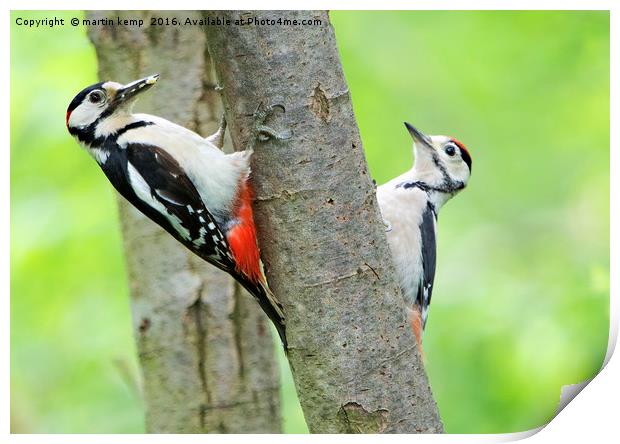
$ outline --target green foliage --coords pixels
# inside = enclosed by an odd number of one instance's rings
[[[554,415],[561,386],[592,377],[600,366],[607,346],[609,307],[609,15],[604,12],[335,12],[331,14],[373,178],[381,183],[409,168],[412,160],[411,142],[401,123],[405,119],[428,133],[454,135],[468,145],[474,161],[471,185],[442,211],[439,224],[439,260],[435,293],[425,339],[426,366],[447,432],[512,432],[539,426]],[[96,80],[96,58],[82,27],[26,28],[15,26],[15,16],[42,18],[51,14],[12,12],[11,35],[11,367],[13,432],[143,432],[142,407],[137,391],[138,369],[132,336],[121,241],[113,192],[96,166],[66,133],[63,120],[66,106],[77,91]],[[282,385],[286,432],[306,432],[289,374]],[[69,19],[82,13],[53,13]]]
[[[25,28],[15,26],[16,16],[40,18],[54,16],[69,18],[82,15],[70,12],[49,14],[12,12],[11,35],[11,367],[12,431],[67,433],[139,432],[143,429],[141,405],[136,392],[137,366],[132,335],[121,240],[113,191],[96,165],[67,134],[64,119],[67,106],[75,93],[96,80],[96,61],[94,51],[81,27]]]
[[[394,13],[339,13],[332,16],[371,171],[380,184],[407,169],[411,161],[411,142],[400,121],[407,120],[428,133],[454,135],[468,146],[474,160],[470,186],[443,209],[439,219],[438,274],[424,343],[428,373],[447,431],[464,433],[520,431],[542,425],[556,410],[561,386],[591,377],[599,369],[607,346],[609,298],[609,15],[603,12],[402,12]]]

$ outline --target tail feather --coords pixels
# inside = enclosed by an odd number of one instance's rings
[[[235,271],[234,275],[237,279],[257,300],[263,310],[271,320],[275,326],[286,350],[287,345],[285,333],[284,315],[281,306],[268,287],[262,271],[252,208],[253,192],[251,185],[244,179],[240,185],[240,189],[235,206],[234,215],[236,224],[228,230],[226,236],[235,264]],[[243,155],[249,157],[252,152],[246,151]]]
[[[287,349],[287,344],[285,328],[285,321],[282,307],[266,284],[264,278],[256,282],[252,282],[244,278],[236,278],[242,285],[257,301],[262,309],[272,322],[276,328],[285,350]]]

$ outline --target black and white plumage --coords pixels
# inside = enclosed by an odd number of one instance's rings
[[[471,158],[465,147],[455,139],[444,136],[426,136],[412,126],[406,123],[406,127],[414,140],[415,163],[410,170],[377,188],[377,198],[386,227],[388,241],[397,272],[402,293],[410,310],[410,319],[419,344],[421,342],[422,332],[426,324],[433,290],[436,265],[436,235],[437,213],[444,204],[467,185],[471,172]]]
[[[132,113],[132,106],[138,95],[156,83],[158,76],[152,76],[124,85],[114,82],[101,82],[86,88],[75,96],[67,110],[66,123],[69,131],[95,160],[116,190],[134,206],[197,255],[230,274],[254,296],[276,327],[286,347],[283,311],[268,288],[261,268],[251,205],[252,191],[248,181],[251,151],[226,154],[220,149],[224,131],[224,125],[213,136],[205,138],[183,127],[156,116]]]

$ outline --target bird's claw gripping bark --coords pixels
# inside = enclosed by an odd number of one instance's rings
[[[272,139],[281,141],[290,139],[292,137],[292,133],[290,130],[286,130],[278,132],[273,129],[269,127],[264,125],[257,126],[257,136],[258,140],[263,142]]]
[[[217,131],[212,135],[206,138],[207,141],[213,144],[217,147],[221,149],[223,148],[225,133],[227,127],[227,123],[226,118],[223,112],[221,118],[219,127]]]
[[[255,122],[255,130],[257,139],[262,142],[267,141],[271,139],[281,141],[290,139],[292,137],[292,133],[289,129],[282,131],[277,131],[270,127],[265,125],[265,121],[274,114],[277,109],[280,109],[283,114],[286,110],[283,104],[277,103],[264,107],[260,104],[254,114]]]

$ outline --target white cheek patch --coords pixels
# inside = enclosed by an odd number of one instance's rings
[[[72,112],[69,119],[69,127],[84,127],[89,125],[95,121],[99,116],[102,113],[103,109],[95,105],[87,102],[81,104],[76,108]]]

